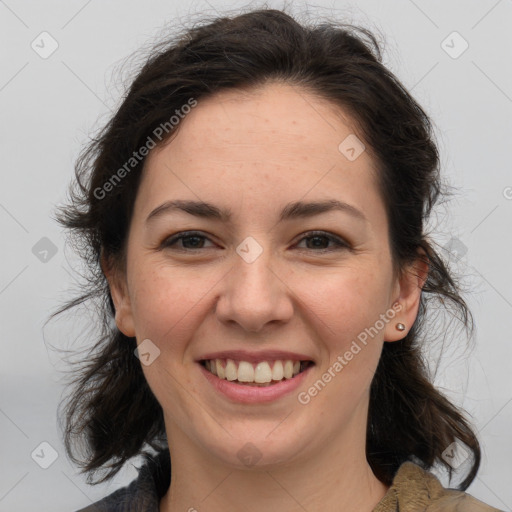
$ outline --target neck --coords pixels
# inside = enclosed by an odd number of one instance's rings
[[[206,509],[210,512],[224,512],[228,510],[244,510],[250,512],[264,510],[278,510],[282,512],[306,511],[311,512],[371,512],[389,488],[376,478],[366,460],[364,436],[359,436],[358,442],[347,443],[340,439],[324,444],[329,447],[323,452],[317,451],[313,457],[309,454],[303,461],[295,460],[291,463],[277,464],[263,468],[251,467],[244,469],[237,469],[225,464],[220,460],[198,450],[196,445],[182,432],[173,427],[173,437],[169,441],[172,467],[170,488],[160,503],[160,512],[174,512],[181,510],[193,512]]]

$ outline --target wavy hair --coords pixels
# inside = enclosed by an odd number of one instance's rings
[[[75,165],[75,177],[69,190],[70,202],[59,208],[55,219],[68,229],[68,237],[85,262],[89,277],[81,294],[54,313],[52,317],[91,300],[96,305],[101,333],[85,358],[77,362],[70,394],[61,404],[66,454],[87,473],[89,483],[100,483],[114,476],[128,460],[150,447],[159,450],[168,448],[162,408],[150,390],[134,352],[137,341],[122,334],[113,324],[115,309],[101,264],[103,255],[117,269],[124,270],[128,229],[145,159],[133,161],[128,173],[125,163],[154,135],[155,128],[169,122],[170,117],[193,97],[197,102],[224,89],[255,88],[275,80],[302,88],[343,108],[355,119],[379,170],[378,185],[387,210],[391,254],[395,271],[401,271],[421,253],[430,270],[422,290],[418,315],[410,331],[401,341],[385,344],[371,385],[367,429],[366,456],[374,474],[388,486],[402,462],[412,460],[428,470],[440,462],[448,470],[451,481],[453,469],[443,457],[443,451],[458,438],[472,453],[471,466],[458,489],[465,490],[477,475],[481,457],[478,440],[463,412],[433,386],[421,348],[431,341],[427,314],[435,301],[456,315],[466,330],[473,331],[474,322],[455,276],[424,231],[433,207],[446,192],[439,171],[439,155],[430,119],[397,78],[382,64],[382,51],[374,34],[367,29],[336,21],[303,25],[284,11],[264,8],[235,15],[206,20],[154,45],[113,116],[82,151]],[[123,166],[126,171],[114,186],[107,186]],[[157,142],[162,145],[178,128],[172,128]],[[100,480],[92,481],[98,471],[106,472]]]

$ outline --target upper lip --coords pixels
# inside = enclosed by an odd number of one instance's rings
[[[196,360],[198,361],[217,359],[230,359],[238,361],[245,361],[255,363],[262,361],[284,360],[301,361],[314,361],[311,357],[307,355],[295,352],[279,350],[267,350],[258,352],[242,350],[227,350],[223,351],[209,352]]]

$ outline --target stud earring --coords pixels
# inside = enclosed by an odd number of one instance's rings
[[[403,323],[397,323],[396,325],[396,329],[400,331],[404,331],[406,327],[405,326]]]

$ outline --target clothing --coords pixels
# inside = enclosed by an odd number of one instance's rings
[[[412,462],[404,462],[398,470],[388,491],[372,512],[504,512],[483,503],[465,492],[444,488],[436,477]],[[159,512],[159,502],[168,490],[171,471],[169,450],[165,450],[153,457],[147,456],[145,464],[140,468],[138,477],[127,486],[114,492],[102,500],[76,512]]]

